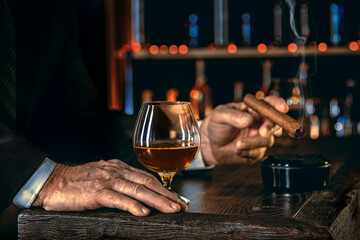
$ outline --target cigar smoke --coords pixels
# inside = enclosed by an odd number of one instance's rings
[[[305,43],[307,39],[305,37],[301,37],[298,33],[296,29],[294,17],[294,12],[296,3],[295,0],[286,0],[286,2],[289,8],[290,14],[290,25],[293,32],[296,38],[295,44],[299,45],[299,43]]]
[[[297,54],[301,54],[301,63],[299,71],[297,74],[296,82],[294,83],[297,88],[300,89],[300,96],[302,97],[303,101],[300,102],[304,111],[300,111],[299,114],[299,120],[301,124],[302,127],[305,116],[305,96],[303,86],[300,80],[302,76],[299,75],[305,72],[305,61],[306,51],[305,47],[304,47],[307,41],[307,37],[300,36],[296,28],[295,20],[294,15],[295,10],[296,2],[295,0],[286,0],[286,2],[289,8],[289,21],[291,29],[294,35],[293,43],[294,42],[298,47],[299,45],[299,50]],[[312,76],[316,74],[317,67],[316,63],[316,59],[314,60],[315,64],[314,65],[313,72],[307,76],[307,82],[309,91],[309,95],[312,96],[310,80]],[[311,21],[314,25],[314,21],[312,18],[311,14],[308,15],[311,17]],[[316,54],[314,54],[315,59],[316,58]],[[316,53],[315,49],[314,47],[314,52]]]

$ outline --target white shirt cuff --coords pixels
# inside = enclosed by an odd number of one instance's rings
[[[35,200],[38,194],[52,173],[57,163],[48,158],[45,158],[45,159],[38,169],[36,171],[26,183],[20,190],[17,194],[13,200],[14,205],[15,205],[21,208],[29,208]]]

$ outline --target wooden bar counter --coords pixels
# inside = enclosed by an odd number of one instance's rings
[[[125,212],[112,209],[105,209],[83,212],[49,212],[39,209],[28,209],[21,212],[18,218],[18,239],[360,239],[360,138],[305,140],[295,140],[284,138],[277,140],[277,144],[269,150],[269,154],[282,153],[314,153],[321,154],[332,162],[329,186],[324,189],[312,191],[285,193],[276,193],[262,186],[260,164],[245,166],[232,165],[224,166],[218,166],[208,172],[185,174],[174,177],[173,189],[192,200],[188,212],[176,214],[164,214],[153,211],[151,215],[146,217],[137,217]]]

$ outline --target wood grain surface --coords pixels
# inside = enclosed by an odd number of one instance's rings
[[[30,209],[22,211],[18,219],[19,239],[291,239],[360,239],[360,160],[356,146],[360,146],[360,138],[339,140],[329,139],[323,139],[316,141],[282,139],[270,150],[268,154],[285,153],[320,153],[332,162],[330,185],[324,189],[305,192],[277,192],[263,187],[260,169],[260,164],[245,166],[236,165],[218,166],[209,172],[179,175],[174,178],[173,189],[191,200],[188,213],[164,214],[154,211],[147,217],[135,217],[128,213],[112,209],[104,209],[75,213],[48,212],[41,209]]]

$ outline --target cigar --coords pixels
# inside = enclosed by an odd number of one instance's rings
[[[254,95],[250,94],[246,94],[243,100],[247,106],[248,106],[253,109],[265,118],[275,123],[280,126],[286,131],[293,136],[299,138],[303,137],[305,133],[305,129],[301,126],[300,122],[283,113],[276,110],[273,106],[266,102],[262,100],[258,100]]]

